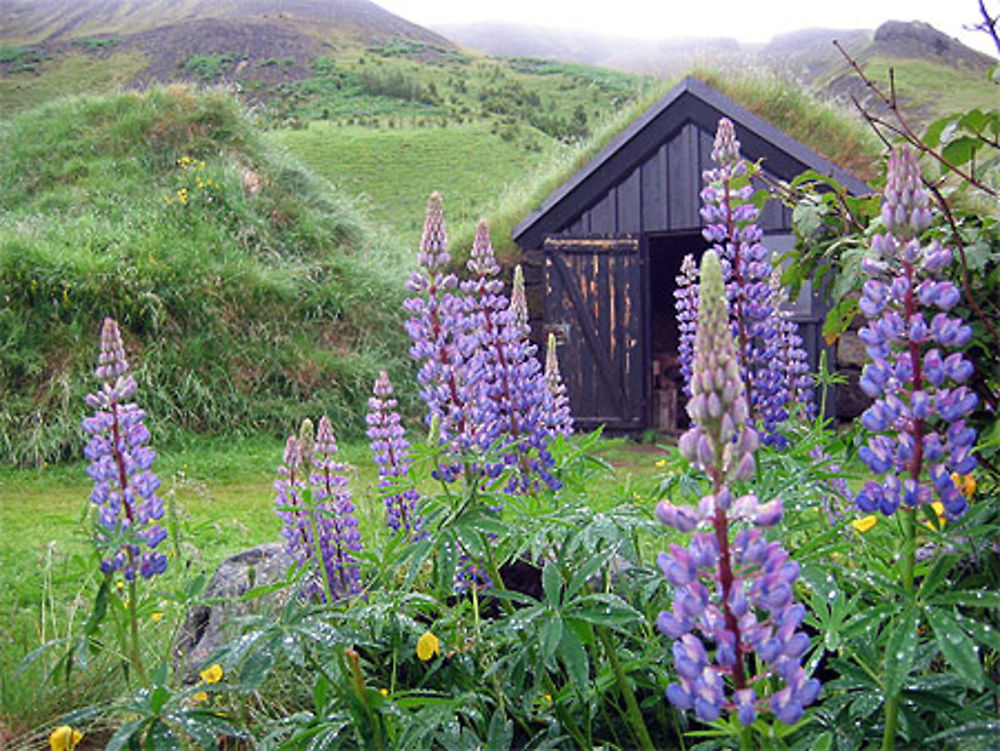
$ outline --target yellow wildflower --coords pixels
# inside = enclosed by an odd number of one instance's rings
[[[199,673],[202,680],[207,684],[213,684],[219,682],[223,675],[223,669],[220,664],[216,663]]]
[[[71,751],[79,744],[83,737],[82,733],[67,725],[56,728],[50,735],[49,740],[51,751]]]
[[[973,497],[977,489],[977,484],[973,474],[963,475],[956,473],[952,473],[951,478],[954,484],[959,491],[969,499]]]
[[[876,515],[872,514],[858,519],[852,520],[851,524],[859,533],[865,533],[873,528],[876,524],[878,520]]]
[[[946,517],[944,515],[945,508],[940,501],[936,501],[931,504],[931,508],[937,516],[938,528],[930,521],[923,522],[928,529],[943,528],[947,521]]]
[[[661,468],[666,466],[667,462],[665,459],[659,459],[655,464],[656,467],[660,467]]]
[[[195,693],[192,697],[193,701],[198,702],[203,702],[207,701],[208,695],[206,691],[202,691]]]
[[[164,616],[162,612],[157,611],[152,613],[150,617],[155,622],[160,622]]]
[[[416,651],[418,658],[422,661],[428,661],[435,655],[440,656],[440,643],[438,637],[429,631],[421,636],[417,644]]]
[[[387,689],[383,688],[379,690],[382,697],[387,697],[389,693]]]

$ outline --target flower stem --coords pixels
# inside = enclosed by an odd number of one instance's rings
[[[142,661],[138,621],[138,588],[134,577],[129,583],[129,601],[128,605],[130,624],[130,660],[133,670],[138,677],[142,685],[148,685],[148,681]]]
[[[626,713],[628,720],[642,747],[646,751],[654,751],[656,747],[653,743],[644,721],[633,691],[628,681],[617,654],[616,648],[606,628],[598,627],[598,633],[614,672],[619,690],[626,704]]]
[[[903,572],[902,571],[903,584],[907,601],[912,602],[915,590],[914,583],[914,575],[916,551],[916,541],[917,507],[904,509],[902,518],[904,537],[902,556]],[[885,714],[886,718],[882,746],[882,751],[894,751],[898,721],[898,716],[902,693],[901,689],[896,694],[886,700]]]

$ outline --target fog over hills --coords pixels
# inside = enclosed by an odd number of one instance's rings
[[[880,56],[889,56],[969,69],[988,69],[996,60],[972,49],[923,22],[888,21],[875,31],[859,29],[806,29],[776,36],[766,44],[745,44],[730,38],[669,39],[655,40],[617,37],[507,23],[446,24],[435,27],[444,35],[458,43],[496,55],[541,57],[597,65],[632,72],[671,77],[698,64],[724,68],[753,67],[774,69],[807,83],[830,76],[846,61],[833,45],[835,39],[852,55],[862,60]]]

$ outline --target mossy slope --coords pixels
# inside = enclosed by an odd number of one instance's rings
[[[325,182],[266,145],[235,103],[223,94],[175,88],[146,93],[60,100],[0,124],[0,457],[18,463],[38,463],[72,455],[81,449],[80,427],[101,318],[114,315],[124,327],[127,350],[139,368],[139,400],[150,412],[154,433],[160,441],[185,429],[237,435],[262,430],[281,435],[305,416],[327,412],[343,432],[357,432],[362,426],[365,397],[378,370],[407,368],[399,310],[404,266],[391,240],[377,234],[355,207]]]

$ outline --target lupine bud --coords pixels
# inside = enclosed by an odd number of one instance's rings
[[[382,370],[373,387],[373,396],[369,399],[368,428],[367,432],[374,461],[378,468],[380,480],[378,487],[383,496],[386,509],[386,522],[394,536],[398,533],[405,539],[415,540],[421,537],[422,518],[417,511],[417,503],[420,497],[410,478],[410,446],[396,408],[397,401],[392,395],[392,386],[386,372]]]
[[[710,249],[703,257],[688,409],[694,424],[679,440],[679,451],[710,476],[714,488],[700,500],[697,509],[660,500],[655,511],[659,521],[682,532],[693,532],[688,550],[675,545],[657,557],[657,565],[674,588],[672,612],[660,612],[657,622],[660,631],[674,640],[673,657],[680,682],[669,684],[666,698],[679,709],[693,709],[701,721],[712,722],[727,708],[742,724],[751,724],[768,705],[766,698],[759,698],[750,684],[768,676],[785,684],[769,701],[773,712],[783,721],[790,721],[817,697],[819,683],[804,688],[803,678],[788,669],[789,664],[797,670],[810,641],[799,629],[805,610],[794,602],[792,589],[800,570],[779,543],[764,541],[760,528],[776,525],[783,511],[780,499],[761,505],[751,492],[734,499],[728,483],[752,477],[756,434],[748,425],[745,391],[737,363],[718,255]],[[730,544],[730,521],[739,519],[750,521],[757,528],[738,532]],[[731,677],[731,701],[727,701],[725,675]],[[711,524],[712,533],[694,531],[702,523]],[[749,677],[748,671],[759,664],[761,674]],[[756,652],[757,660],[747,659],[750,651]],[[720,150],[728,148],[724,138]]]
[[[566,387],[561,377],[557,352],[557,345],[555,335],[550,333],[548,337],[546,353],[545,379],[550,400],[548,411],[548,423],[553,436],[561,435],[568,436],[573,433],[573,421]]]

